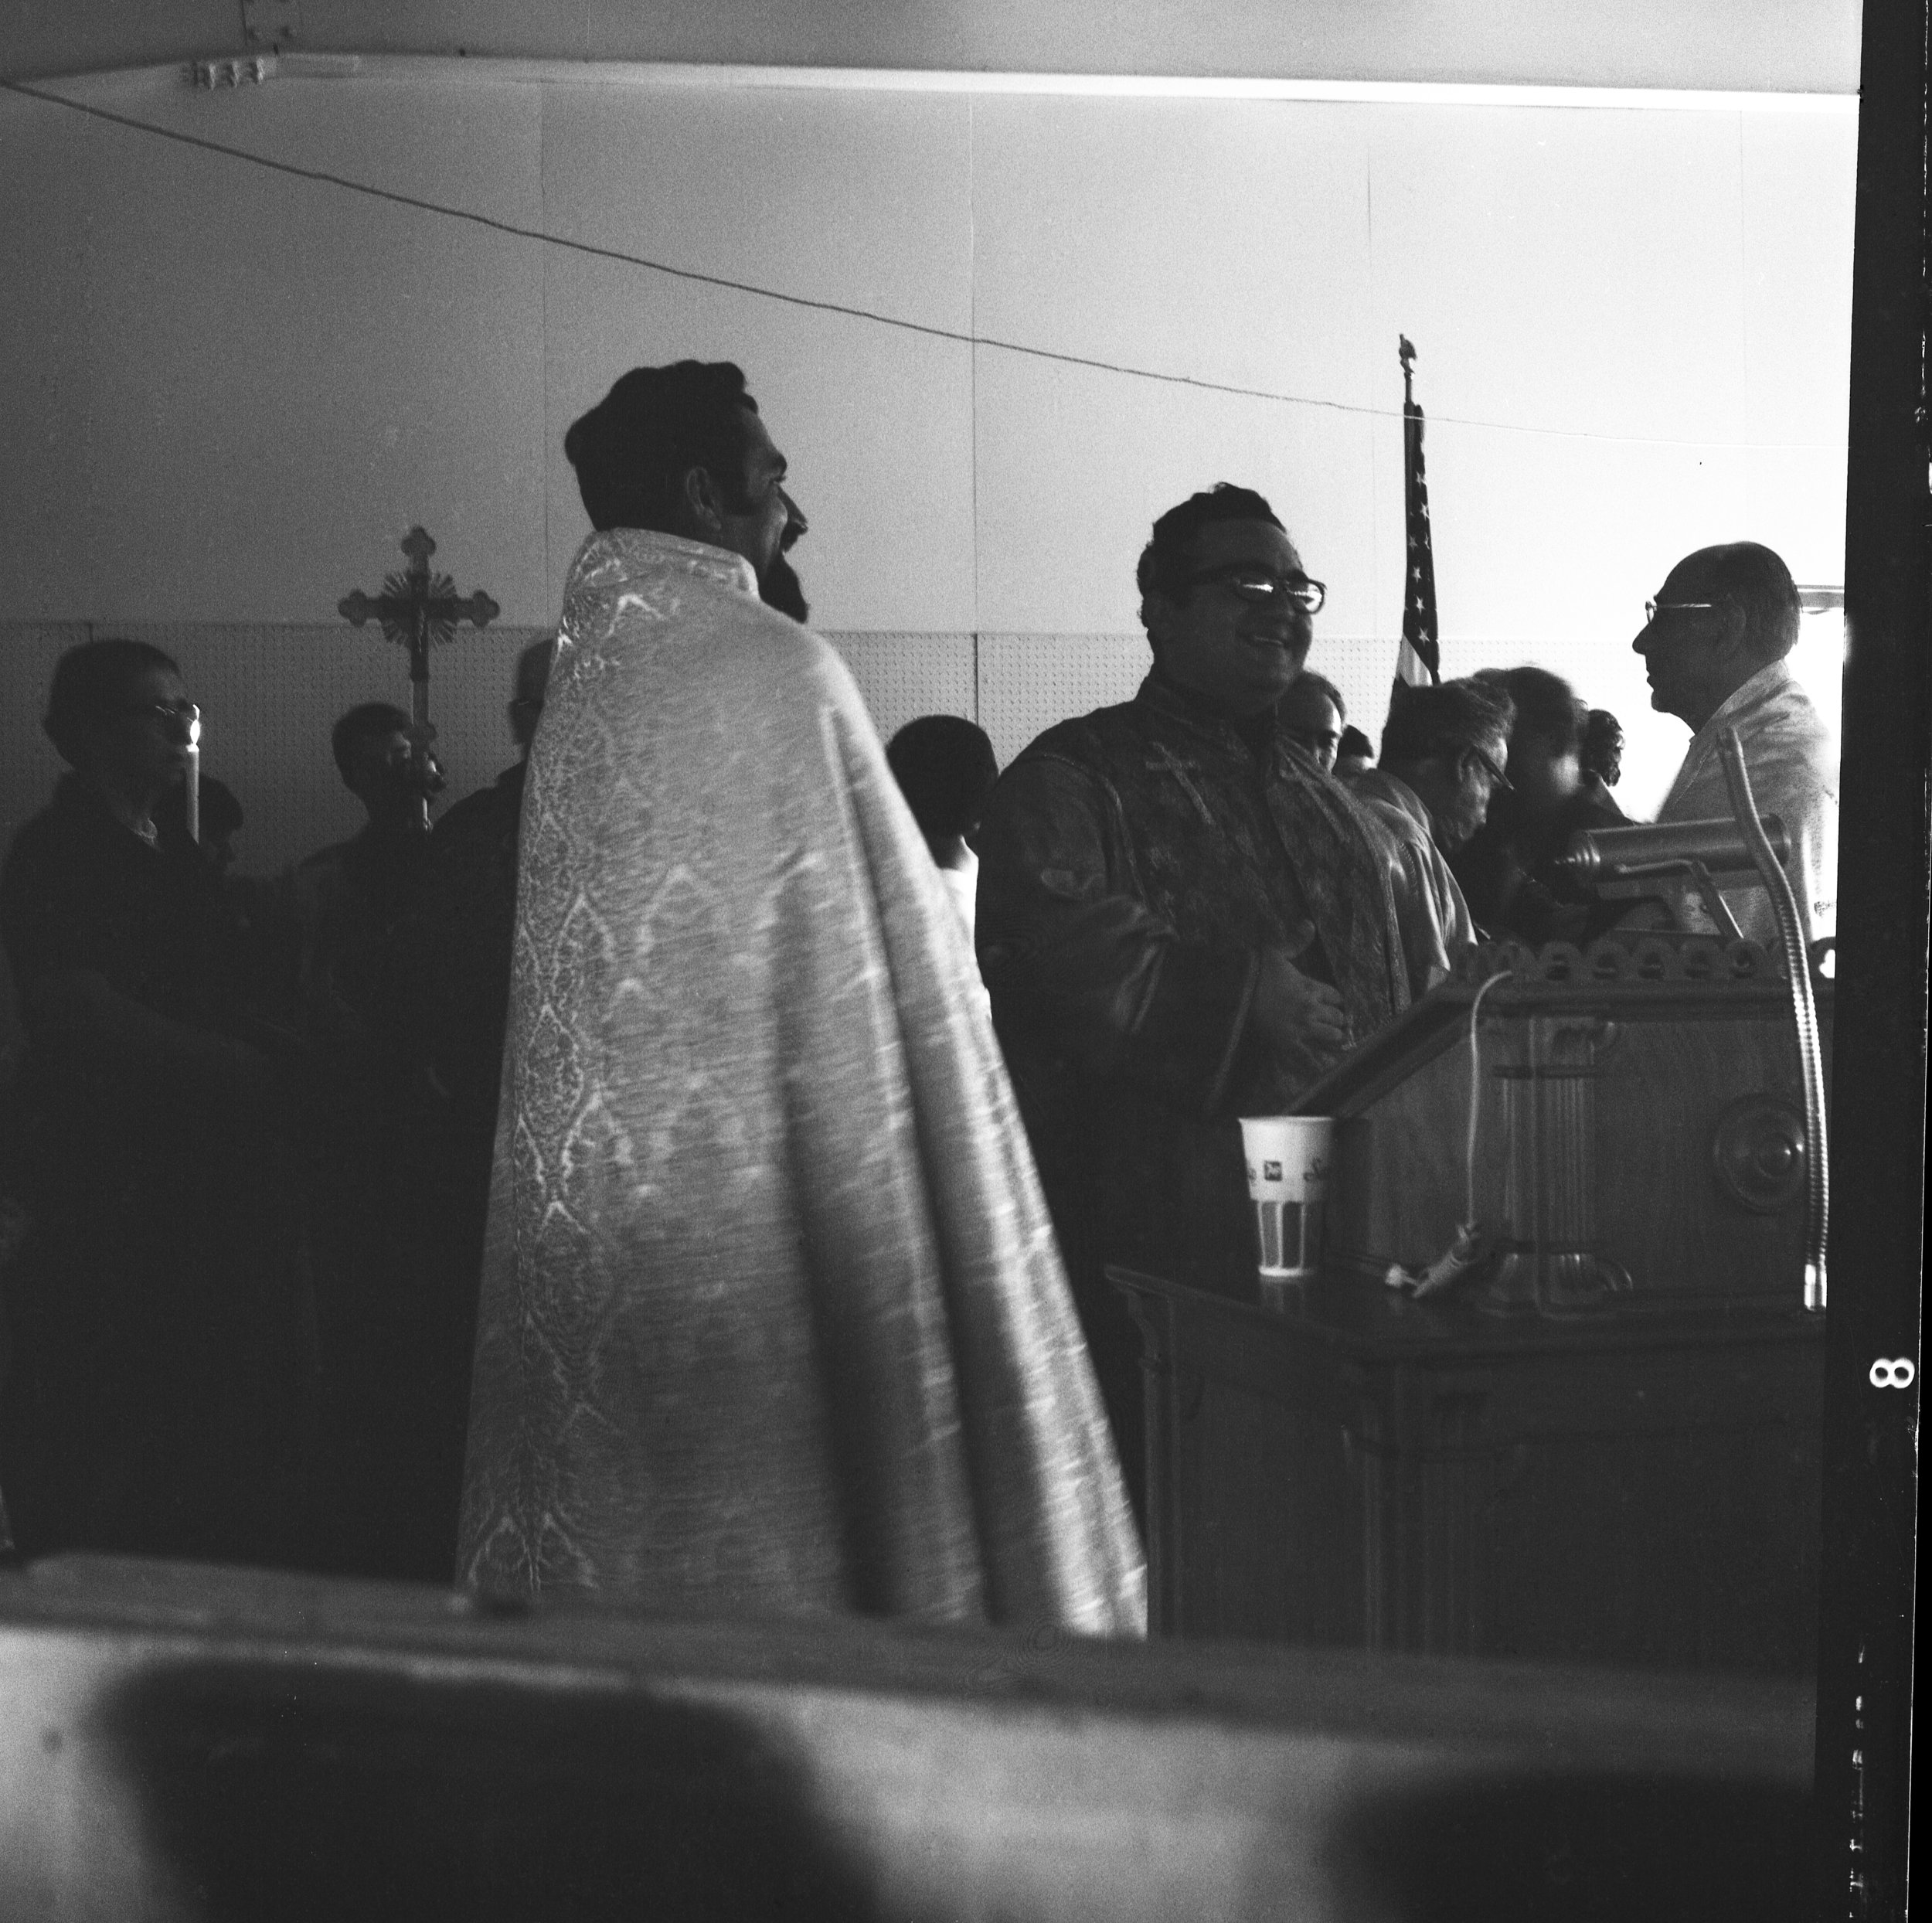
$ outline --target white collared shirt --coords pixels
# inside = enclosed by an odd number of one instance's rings
[[[1808,942],[1835,934],[1838,859],[1838,753],[1830,729],[1782,659],[1760,670],[1735,689],[1693,737],[1681,767],[1657,819],[1660,825],[1733,817],[1718,744],[1726,727],[1736,728],[1757,812],[1781,817],[1791,844],[1785,866],[1797,896]],[[1769,896],[1760,885],[1747,884],[1719,890],[1744,936],[1768,945],[1778,936],[1776,917]],[[1680,925],[1706,932],[1715,927],[1688,884],[1680,913]]]

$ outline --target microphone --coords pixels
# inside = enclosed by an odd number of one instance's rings
[[[1757,873],[1752,852],[1734,819],[1722,818],[1662,825],[1643,825],[1580,831],[1573,836],[1558,863],[1580,882],[1594,887],[1640,876],[1701,869],[1709,875]],[[1790,857],[1790,841],[1781,818],[1773,813],[1760,819],[1772,850],[1781,865]]]

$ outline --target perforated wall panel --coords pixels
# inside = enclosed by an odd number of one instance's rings
[[[1150,659],[1144,635],[982,635],[979,654],[980,724],[989,735],[1002,768],[1039,733],[1060,720],[1131,697],[1147,672]]]
[[[881,739],[886,741],[903,724],[924,714],[947,713],[976,719],[973,637],[969,635],[895,634],[866,633],[826,635],[851,670]]]

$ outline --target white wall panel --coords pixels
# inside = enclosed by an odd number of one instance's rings
[[[691,357],[738,362],[792,471],[795,495],[814,529],[794,557],[820,622],[842,629],[962,631],[972,627],[971,388],[965,345],[560,251],[550,256],[546,284],[546,465],[551,505],[549,589],[555,599],[587,526],[561,444],[565,430],[627,367]],[[556,233],[688,269],[959,332],[970,327],[972,306],[968,104],[962,100],[579,87],[543,91],[545,219]]]
[[[386,561],[412,521],[428,525],[451,571],[492,588],[512,618],[541,618],[541,264],[535,246],[132,131],[90,124],[91,164],[56,192],[56,223],[78,240],[87,267],[84,298],[70,322],[83,333],[88,388],[66,453],[83,475],[85,512],[31,548],[0,541],[0,609],[109,621],[325,619],[362,570]],[[403,179],[483,209],[536,213],[536,114],[526,90],[485,87],[475,93],[382,86],[281,89],[249,97],[142,96],[141,113],[313,163],[326,158],[359,179]],[[8,119],[60,111],[9,98]]]
[[[1838,578],[1855,126],[1848,117],[867,94],[546,84],[460,74],[194,92],[89,82],[77,96],[261,154],[724,277],[1073,354],[1383,409],[1369,416],[1256,400],[956,343],[569,253],[78,118],[15,97],[0,99],[7,274],[0,295],[0,618],[226,636],[197,664],[216,731],[257,697],[244,631],[278,662],[293,631],[326,664],[297,675],[250,739],[286,740],[310,772],[257,779],[249,859],[269,863],[338,831],[326,727],[352,698],[335,601],[396,565],[402,530],[424,520],[459,588],[493,593],[512,628],[551,622],[584,522],[560,440],[625,366],[692,353],[746,366],[814,526],[796,556],[819,628],[838,635],[881,720],[976,703],[1005,756],[1050,721],[1130,693],[1144,665],[1132,569],[1154,516],[1197,487],[1230,478],[1269,494],[1329,595],[1314,659],[1377,707],[1397,625],[1402,550],[1398,330],[1420,348],[1446,669],[1539,661],[1624,717],[1634,788],[1667,781],[1684,731],[1649,713],[1629,639],[1667,567],[1693,545],[1752,533],[1786,551],[1802,579]],[[459,788],[494,771],[505,658],[480,679],[474,750],[450,739]],[[45,667],[16,646],[0,665],[18,706],[37,704]],[[400,689],[400,665],[369,642],[369,677]],[[1555,431],[1527,434],[1459,424],[1459,415]]]

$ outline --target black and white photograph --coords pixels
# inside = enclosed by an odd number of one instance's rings
[[[845,5],[83,0],[0,12],[0,1919],[821,1918],[870,1923],[1887,1921],[1906,1915],[1927,1015],[1929,565],[1925,0],[1632,0],[1611,11],[1402,0]]]

